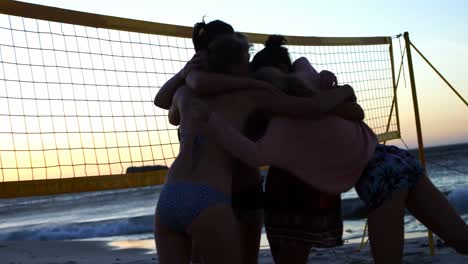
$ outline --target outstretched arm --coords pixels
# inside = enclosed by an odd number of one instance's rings
[[[203,122],[207,122],[207,129],[212,137],[230,153],[242,161],[250,166],[255,167],[266,165],[273,165],[280,166],[281,161],[277,156],[276,151],[271,151],[271,144],[272,140],[268,132],[261,140],[254,142],[244,136],[227,122],[221,115],[215,112],[211,113],[207,106],[200,101],[196,109],[192,108],[194,113],[200,115],[199,119]],[[328,91],[321,94],[323,98],[317,100],[325,101],[329,100],[328,104],[313,102],[317,99],[295,97],[291,96],[282,96],[259,90],[257,95],[253,96],[258,98],[257,104],[266,110],[283,114],[289,114],[295,116],[301,116],[309,118],[320,116],[319,112],[327,110],[331,104],[336,103],[340,97],[343,99],[350,95],[346,93],[352,93],[352,89],[345,88],[340,90]],[[315,116],[310,113],[316,112]]]
[[[318,93],[310,97],[300,97],[288,96],[281,94],[278,88],[276,88],[271,84],[264,81],[247,78],[241,78],[234,76],[198,71],[192,71],[188,76],[186,80],[187,85],[193,89],[198,95],[216,94],[229,92],[238,89],[252,89],[250,95],[253,97],[258,108],[267,112],[276,113],[308,118],[314,118],[333,109],[336,106],[354,95],[353,89],[349,86],[342,87],[341,89],[335,89]],[[285,76],[279,76],[280,79]],[[290,84],[290,82],[285,83]]]
[[[315,117],[320,114],[328,112],[344,101],[345,99],[353,96],[354,92],[350,86],[344,87],[340,90],[320,92],[317,88],[317,81],[310,81],[293,74],[287,74],[273,67],[263,67],[254,74],[255,78],[261,79],[266,81],[280,89],[289,95],[295,95],[288,97],[284,96],[280,99],[271,94],[260,91],[255,91],[258,107],[266,111],[303,117]]]
[[[253,98],[258,109],[268,112],[289,115],[300,117],[311,118],[315,118],[319,115],[327,112],[331,110],[336,106],[354,95],[353,89],[349,86],[318,93],[310,97],[302,97],[288,96],[280,92],[279,89],[268,83],[263,81],[247,78],[241,78],[233,76],[204,72],[195,71],[190,73],[187,79],[187,85],[193,89],[196,93],[201,95],[225,93],[238,89],[252,89],[250,94]]]
[[[243,135],[226,121],[221,115],[215,112],[211,113],[206,106],[202,106],[206,108],[202,111],[193,111],[198,113],[203,112],[207,113],[205,117],[200,119],[207,120],[207,129],[212,137],[225,149],[234,156],[250,166],[255,167],[267,165],[271,165],[280,166],[281,161],[277,156],[276,151],[271,151],[272,149],[271,142],[273,142],[268,131],[262,139],[256,142],[252,141]],[[310,102],[302,101],[308,99],[286,96],[289,98],[295,98],[301,101],[292,100],[290,106],[288,102],[279,107],[273,103],[272,105],[273,109],[284,109],[289,111],[293,105],[302,105],[305,116],[311,118],[310,109],[306,109],[310,106]],[[275,96],[264,100],[265,101],[271,100],[276,101],[283,96],[273,95]],[[299,111],[300,107],[296,107],[294,111]]]
[[[339,89],[335,89],[318,93],[310,97],[299,97],[274,94],[264,90],[257,90],[252,92],[253,97],[258,108],[267,112],[282,114],[298,117],[307,118],[316,118],[325,113],[329,112],[341,103],[345,101],[350,97],[354,95],[354,92],[351,86],[344,86]]]
[[[202,102],[195,102],[192,106],[193,113],[197,115],[200,122],[207,122],[207,129],[212,137],[230,153],[247,164],[253,167],[267,165],[274,165],[279,166],[280,161],[275,155],[275,151],[271,151],[269,136],[268,132],[261,140],[254,142],[245,137],[233,127],[218,113],[211,113],[210,109]],[[320,112],[325,112],[331,108],[331,105],[336,104],[339,100],[343,100],[350,96],[353,92],[351,87],[345,87],[342,89],[336,89],[318,94],[313,98],[304,98],[280,95],[270,93],[264,90],[255,91],[254,95],[257,105],[267,111],[283,114],[289,114],[293,116],[300,116],[308,118],[320,116]]]
[[[243,162],[252,167],[257,167],[267,165],[281,166],[281,159],[277,155],[277,151],[272,151],[271,141],[273,142],[268,131],[261,140],[254,142],[243,135],[226,121],[221,115],[215,112],[206,114],[208,115],[204,119],[207,123],[207,129],[209,132],[211,137],[228,152]]]
[[[241,77],[224,74],[200,71],[193,71],[186,77],[186,83],[196,94],[201,95],[211,95],[227,93],[231,92],[235,90],[244,89],[265,89],[273,91],[275,89],[273,86],[266,82],[245,77]]]

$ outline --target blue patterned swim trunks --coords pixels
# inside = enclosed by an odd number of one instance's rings
[[[390,199],[392,195],[395,191],[412,189],[418,182],[420,178],[424,175],[424,171],[419,161],[407,151],[394,146],[390,146],[378,144],[373,155],[355,186],[356,191],[361,199],[369,209],[374,209],[380,207],[386,200]]]

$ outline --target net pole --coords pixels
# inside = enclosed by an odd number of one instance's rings
[[[397,130],[401,132],[400,125],[399,110],[397,96],[397,90],[398,82],[395,78],[395,64],[394,60],[393,45],[391,41],[390,43],[389,50],[391,66],[392,74],[392,80],[393,86],[394,96],[392,104],[392,111],[394,105],[395,110],[397,125]],[[390,115],[390,119],[392,115],[392,113],[391,112]]]
[[[395,108],[396,113],[396,117],[398,130],[400,130],[398,113],[398,109],[396,104],[397,100],[396,101],[397,89],[397,83],[395,80],[395,70],[394,65],[393,48],[392,43],[391,41],[389,48],[389,54],[391,66],[392,74],[392,82],[394,95],[392,101],[392,103],[389,116],[386,127],[386,131],[384,132],[388,132],[391,124],[392,116],[394,110]],[[382,143],[386,144],[387,139]]]
[[[413,108],[414,108],[416,128],[418,144],[419,159],[420,159],[425,175],[427,175],[424,147],[423,142],[421,125],[420,118],[416,87],[415,82],[414,72],[411,53],[411,48],[410,44],[409,33],[405,31],[404,36],[407,53],[408,67],[411,87],[413,103]],[[433,256],[434,254],[434,242],[433,235],[432,231],[428,230],[429,247],[430,255]]]
[[[404,58],[402,55],[399,68],[398,75],[394,84],[394,93],[395,95],[392,101],[392,103],[389,117],[387,125],[386,132],[388,132],[391,124],[391,120],[393,112],[394,109],[397,102],[396,99],[397,90],[399,85],[399,81],[401,76],[402,69],[404,64]],[[392,62],[392,72],[393,76],[392,77],[394,81],[395,68],[394,67],[394,57],[393,50],[391,47],[390,51],[390,55]],[[399,114],[400,113],[396,112],[396,116],[397,124],[398,131],[400,131]],[[387,139],[382,143],[386,144]],[[401,134],[400,132],[400,136],[401,138]]]

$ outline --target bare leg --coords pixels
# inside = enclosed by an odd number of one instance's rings
[[[193,240],[196,241],[200,254],[204,264],[216,264],[220,263],[233,264],[237,264],[242,263],[242,255],[239,230],[238,224],[235,218],[231,207],[227,205],[217,205],[206,209],[195,219],[190,227],[189,232],[192,236]]]
[[[243,259],[242,263],[247,264],[258,264],[258,254],[260,247],[260,240],[262,232],[263,218],[263,212],[258,210],[254,211],[244,212],[249,215],[244,215],[237,217],[239,221],[241,239],[241,243],[243,254]],[[204,263],[200,255],[200,251],[196,245],[195,241],[192,241],[192,254],[191,259],[193,264]]]
[[[260,243],[262,226],[263,222],[263,212],[257,210],[255,211],[241,212],[245,214],[237,218],[240,226],[241,243],[243,253],[243,264],[257,264],[258,262],[259,249]],[[200,263],[204,263],[201,258],[199,250],[195,242],[192,240],[192,248],[191,263],[196,264]]]
[[[414,216],[430,230],[432,231],[446,242],[449,246],[454,247],[460,254],[468,254],[468,227],[461,217],[454,210],[446,198],[432,183],[428,177],[424,176],[413,189],[409,192],[407,202],[407,207]]]
[[[155,236],[156,242],[157,252],[159,256],[159,263],[164,264],[185,264],[189,263],[190,259],[191,242],[189,238],[178,233],[171,231],[168,227],[161,223],[157,215],[156,214],[155,221]]]
[[[299,242],[291,241],[287,243],[279,243],[273,239],[269,240],[270,246],[274,260],[276,264],[306,264],[311,248],[311,246],[304,243]]]
[[[378,208],[371,211],[368,217],[369,233],[369,237],[373,256],[375,263],[379,264],[384,263],[394,264],[398,263],[402,263],[404,235],[404,224],[403,220],[407,191],[400,191],[393,194],[391,199]]]
[[[281,245],[277,243],[275,243],[275,240],[268,237],[268,231],[267,233],[267,237],[269,242],[270,250],[272,254],[273,259],[275,264],[279,263],[279,256]]]
[[[259,249],[260,245],[261,233],[263,221],[263,212],[259,210],[254,211],[242,212],[247,215],[240,215],[239,219],[241,234],[242,247],[244,255],[243,262],[241,263],[248,264],[257,264],[258,262]]]
[[[194,264],[198,264],[203,263],[201,259],[200,253],[198,248],[196,242],[192,240],[192,246],[191,259],[191,263]]]

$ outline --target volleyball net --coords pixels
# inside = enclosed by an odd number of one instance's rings
[[[162,184],[167,170],[176,156],[179,148],[176,128],[167,122],[167,111],[154,107],[153,100],[160,87],[184,66],[194,53],[191,38],[192,28],[99,15],[7,0],[0,0],[0,198],[126,188]],[[292,59],[306,56],[317,70],[329,70],[337,75],[339,83],[353,85],[360,104],[366,112],[366,121],[382,141],[400,138],[392,37],[342,38],[331,38],[286,36]],[[262,49],[266,34],[245,33],[254,44],[252,54]]]

